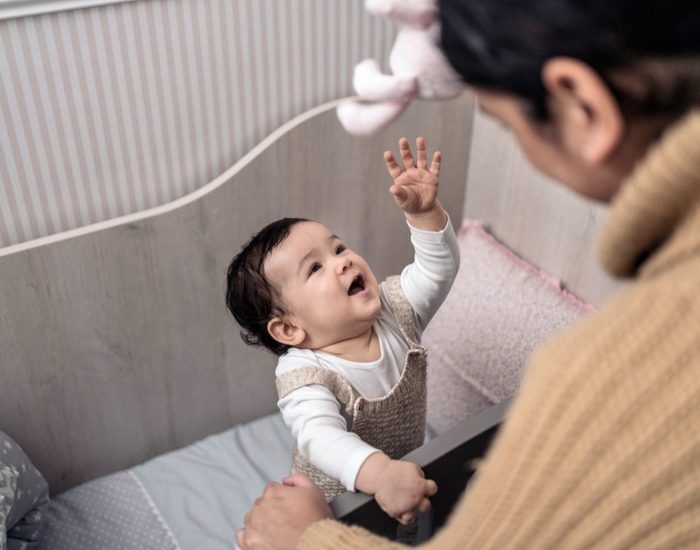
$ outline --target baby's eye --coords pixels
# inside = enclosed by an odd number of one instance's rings
[[[347,249],[346,248],[344,245],[338,245],[336,248],[336,254],[340,254]]]
[[[311,266],[309,273],[309,275],[313,274],[321,268],[321,264],[317,263],[313,263]]]

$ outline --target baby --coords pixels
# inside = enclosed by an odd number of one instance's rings
[[[286,218],[267,225],[242,248],[229,267],[227,282],[227,306],[243,329],[241,333],[247,343],[266,347],[279,356],[276,372],[279,408],[296,441],[292,472],[306,472],[321,488],[329,501],[345,490],[358,490],[374,495],[381,508],[404,525],[413,521],[417,513],[431,508],[428,498],[438,490],[434,481],[426,479],[418,465],[398,459],[423,443],[425,424],[426,373],[425,350],[418,344],[422,331],[447,295],[459,267],[459,251],[449,217],[437,199],[441,156],[437,151],[428,167],[424,139],[418,138],[415,162],[406,138],[399,140],[403,168],[388,150],[383,156],[394,184],[389,189],[408,222],[416,259],[398,275],[379,284],[366,261],[321,223],[297,218]]]

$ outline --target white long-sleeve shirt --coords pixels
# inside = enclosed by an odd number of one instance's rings
[[[377,450],[349,431],[339,403],[333,394],[322,385],[310,385],[295,390],[277,402],[285,422],[291,430],[301,453],[328,475],[339,480],[347,490],[354,491],[357,475],[364,461]],[[324,352],[317,352],[309,349],[291,348],[280,357],[276,369],[276,377],[303,367],[314,366],[334,371],[347,379],[360,395],[366,398],[376,398],[386,395],[397,382],[401,374],[409,347],[402,334],[397,320],[388,304],[385,282],[380,284],[381,310],[373,326],[379,342],[381,352],[379,360],[368,362],[349,361]],[[455,233],[448,218],[445,228],[437,232],[423,231],[410,226],[411,239],[415,252],[414,262],[404,268],[401,274],[401,287],[415,313],[417,339],[444,300],[455,278],[459,265],[459,251]]]

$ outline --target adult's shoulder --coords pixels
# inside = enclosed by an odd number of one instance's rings
[[[629,534],[628,528],[646,528],[648,517],[675,519],[669,511],[685,486],[688,494],[698,494],[697,455],[687,451],[700,445],[700,418],[697,397],[700,393],[700,350],[697,345],[700,297],[691,298],[692,283],[659,279],[633,283],[575,325],[540,346],[532,356],[522,384],[506,420],[470,488],[469,495],[457,512],[467,526],[477,526],[490,532],[502,525],[528,525],[519,533],[525,547],[550,547],[555,540],[565,546],[568,541],[590,541],[592,536],[610,537],[610,525],[617,525],[616,533]],[[487,524],[496,517],[498,525]]]
[[[560,387],[569,380],[573,384],[585,380],[587,388],[594,380],[600,380],[602,384],[613,384],[627,376],[639,376],[641,366],[648,365],[650,370],[660,371],[672,366],[668,364],[669,354],[692,345],[696,337],[697,316],[700,312],[700,284],[686,278],[678,280],[668,277],[660,277],[653,279],[634,282],[606,301],[600,308],[540,346],[532,356],[525,378],[546,378]]]

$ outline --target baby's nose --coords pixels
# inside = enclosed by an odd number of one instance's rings
[[[352,262],[349,258],[345,257],[346,258],[341,258],[338,265],[338,272],[342,274],[346,272],[348,268],[352,266]]]

